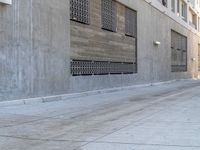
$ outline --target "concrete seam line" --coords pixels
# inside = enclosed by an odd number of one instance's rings
[[[189,91],[193,89],[195,88],[193,88],[191,89],[187,89],[183,91],[181,91],[175,94],[170,95],[160,98],[159,98],[153,102],[150,102],[150,104],[144,107],[150,107],[157,103],[158,103],[168,98],[183,94],[184,93],[187,91]],[[103,138],[119,131],[131,125],[132,125],[132,123],[128,123],[130,124],[124,126],[117,130],[102,136],[97,138],[92,141],[87,143],[80,147],[80,148],[92,143],[96,143],[98,142]],[[149,115],[150,116],[145,116],[145,117],[140,119],[137,121],[135,122],[141,121],[147,118],[148,118],[153,115],[158,113],[159,112],[160,112],[165,109],[161,109],[163,110],[160,110]]]
[[[101,143],[116,144],[128,144],[141,145],[152,146],[156,146],[169,147],[167,146],[172,147],[183,147],[188,148],[186,147],[195,148],[199,148],[200,146],[200,145],[173,145],[167,144],[169,145],[162,144],[158,144],[150,143],[152,144],[139,143],[135,143],[129,142],[131,143],[126,142],[128,143],[124,142],[117,142],[103,141],[96,141],[92,143]]]

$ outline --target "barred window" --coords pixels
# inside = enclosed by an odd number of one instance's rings
[[[116,20],[116,2],[112,0],[102,0],[102,28],[110,31],[116,32],[116,23],[117,25]]]
[[[128,8],[126,8],[125,19],[125,34],[132,37],[137,37],[137,12]]]
[[[187,70],[187,37],[184,36],[172,30],[171,35],[171,64],[172,72],[186,72]]]
[[[80,22],[85,24],[89,24],[89,0],[70,0],[70,19],[74,21]]]

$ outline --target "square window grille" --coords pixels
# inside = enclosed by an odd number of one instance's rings
[[[70,0],[70,19],[72,20],[86,24],[89,24],[89,0]]]
[[[125,17],[125,34],[132,37],[137,37],[137,12],[128,8],[126,8]]]
[[[103,29],[111,31],[116,32],[116,25],[117,23],[116,24],[117,19],[116,21],[117,16],[116,11],[117,7],[116,9],[116,2],[112,0],[101,0],[102,4],[102,27]]]

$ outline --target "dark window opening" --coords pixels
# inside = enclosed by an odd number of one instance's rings
[[[167,7],[167,0],[162,0],[162,2],[163,6]]]
[[[187,37],[184,36],[172,30],[171,33],[171,66],[172,72],[186,72],[187,70]]]

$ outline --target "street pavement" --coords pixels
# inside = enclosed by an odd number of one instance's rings
[[[187,80],[152,86],[140,87],[108,93],[93,95],[77,98],[67,99],[63,101],[58,101],[25,105],[5,106],[0,107],[0,150],[200,150],[200,81],[196,80]]]

